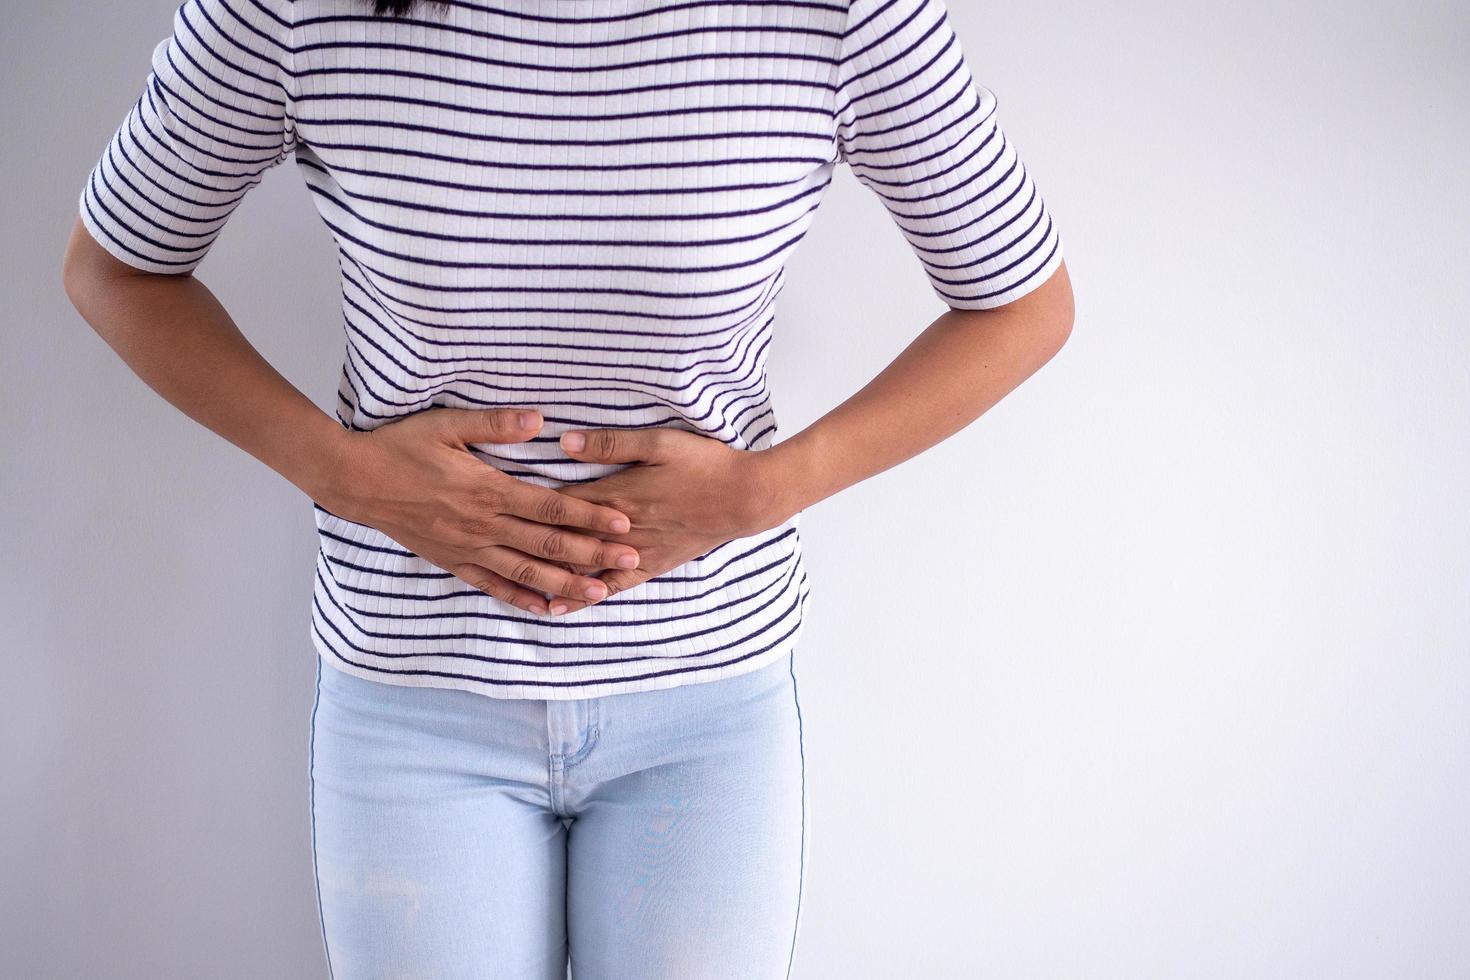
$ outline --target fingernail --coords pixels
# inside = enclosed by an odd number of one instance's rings
[[[600,600],[606,596],[606,590],[604,586],[594,585],[589,585],[584,590],[584,597],[591,600]]]
[[[537,424],[537,413],[529,411],[522,411],[518,413],[518,422],[521,428],[529,429],[534,428]]]
[[[566,612],[568,607],[565,603],[555,602],[550,607],[553,615],[560,615]]]
[[[636,567],[638,563],[638,556],[630,554],[624,554],[618,558],[617,563],[618,566],[625,569],[631,569]]]
[[[546,606],[536,605],[532,605],[529,610],[539,615],[545,615],[547,612]]]
[[[627,532],[630,528],[630,522],[625,518],[615,518],[610,523],[610,529],[615,533],[622,533]]]
[[[573,452],[580,451],[585,447],[586,441],[586,435],[580,432],[567,432],[562,435],[561,442],[564,448]]]

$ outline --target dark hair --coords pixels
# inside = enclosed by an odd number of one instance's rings
[[[413,12],[421,0],[373,0],[374,6],[373,13],[377,15],[405,16]],[[439,8],[440,12],[447,11],[449,4],[444,0],[430,0],[432,5]]]

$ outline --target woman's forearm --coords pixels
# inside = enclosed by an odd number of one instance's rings
[[[203,283],[190,275],[176,276],[142,273],[124,268],[100,249],[79,221],[68,248],[64,279],[67,293],[80,314],[146,384],[184,413],[264,463],[316,500],[326,491],[337,454],[344,450],[348,432],[274,369],[244,337],[224,307]]]
[[[777,521],[917,455],[969,425],[1051,359],[1069,336],[1073,319],[1072,294],[1064,265],[1049,281],[1015,302],[992,310],[950,310],[941,315],[863,389],[799,433],[762,453],[766,484]]]

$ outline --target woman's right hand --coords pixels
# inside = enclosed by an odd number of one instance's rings
[[[578,527],[617,535],[629,530],[627,514],[507,475],[471,454],[468,443],[518,443],[535,436],[544,422],[538,411],[526,409],[473,410],[441,407],[419,412],[374,430],[347,433],[326,500],[317,501],[333,514],[377,529],[421,557],[496,598],[541,616],[547,613],[546,593],[595,603],[607,596],[607,586],[599,579],[573,571],[568,565],[595,569],[636,567],[640,556],[634,548],[575,531]]]

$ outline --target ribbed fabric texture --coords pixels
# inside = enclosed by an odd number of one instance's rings
[[[241,198],[274,166],[293,156],[338,247],[346,347],[336,412],[344,427],[366,431],[431,407],[537,407],[547,424],[533,442],[472,447],[487,464],[550,488],[593,480],[621,468],[566,459],[557,442],[571,428],[678,426],[750,451],[771,447],[779,430],[764,372],[785,261],[809,228],[835,167],[843,163],[882,200],[941,300],[958,309],[994,308],[1039,287],[1062,262],[1061,242],[1044,202],[998,122],[996,96],[974,80],[940,0],[689,2],[678,0],[508,0],[423,8],[407,19],[373,16],[366,0],[186,0],[154,54],[144,90],[88,178],[78,203],[87,228],[118,259],[150,272],[186,273],[198,266]],[[320,656],[347,672],[390,683],[457,688],[497,697],[582,698],[719,679],[768,664],[797,644],[810,594],[795,517],[775,529],[730,542],[653,580],[565,617],[537,618],[476,590],[373,529],[315,507],[321,542],[310,630]]]

